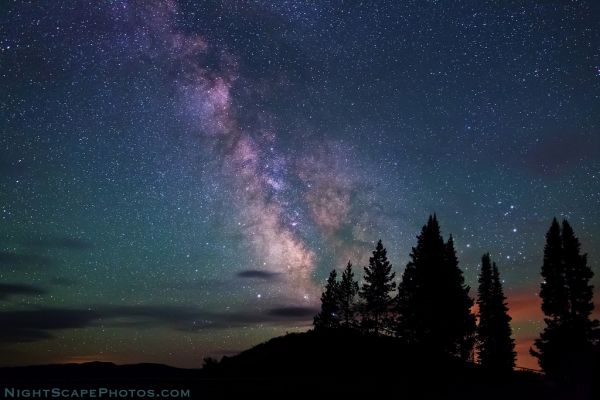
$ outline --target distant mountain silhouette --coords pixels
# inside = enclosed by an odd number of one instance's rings
[[[100,362],[81,364],[51,365],[7,368],[0,368],[0,384],[26,388],[63,386],[72,387],[106,386],[110,388],[129,387],[191,389],[192,398],[211,398],[228,394],[286,394],[316,397],[324,393],[344,394],[348,397],[361,396],[393,396],[397,398],[432,398],[441,399],[464,398],[507,399],[584,399],[593,398],[589,387],[560,388],[542,375],[525,371],[517,371],[500,376],[477,365],[410,346],[403,346],[396,338],[367,336],[354,332],[310,332],[294,333],[272,339],[234,356],[224,358],[220,361],[209,361],[203,369],[181,369],[158,364],[118,365]]]
[[[192,379],[199,376],[200,369],[183,369],[160,364],[147,363],[120,365],[108,362],[96,362],[80,363],[40,365],[17,367],[8,367],[0,368],[0,383],[6,384],[10,383],[37,382],[41,383],[50,382],[67,382],[84,383],[101,380],[109,382],[116,381],[153,381],[157,379],[168,380]]]

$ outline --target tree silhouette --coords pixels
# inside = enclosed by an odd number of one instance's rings
[[[562,226],[563,259],[565,267],[566,282],[568,289],[568,298],[570,309],[569,322],[572,330],[571,345],[579,351],[590,351],[589,345],[595,341],[594,331],[598,326],[598,321],[590,318],[594,308],[593,297],[593,287],[590,282],[594,275],[590,267],[587,266],[587,254],[580,254],[580,243],[568,221],[564,219]]]
[[[565,219],[561,228],[555,217],[546,236],[546,243],[544,251],[544,258],[541,272],[543,280],[540,293],[546,326],[535,343],[535,349],[530,350],[531,354],[537,357],[542,368],[551,377],[561,379],[571,379],[578,378],[582,371],[590,369],[591,356],[597,343],[597,333],[598,321],[590,319],[593,308],[593,286],[589,283],[594,274],[587,265],[587,254],[580,254],[580,244],[569,223]]]
[[[398,318],[395,333],[408,343],[419,343],[433,349],[466,359],[470,356],[474,341],[475,318],[470,310],[474,302],[468,295],[469,287],[465,285],[463,275],[459,267],[452,237],[444,244],[436,216],[432,215],[418,237],[417,246],[412,249],[411,258],[403,274],[397,299]]]
[[[471,310],[474,303],[469,295],[470,287],[465,285],[463,273],[459,266],[452,235],[451,234],[445,245],[444,263],[442,271],[442,276],[440,280],[441,298],[440,297],[441,307],[440,311],[442,323],[441,339],[450,353],[459,357],[464,360],[469,359],[472,355],[472,351],[475,341],[476,321],[475,316]],[[446,328],[442,328],[445,324]]]
[[[510,325],[511,318],[508,314],[508,310],[497,266],[491,263],[489,253],[483,255],[479,280],[478,299],[477,303],[479,307],[479,323],[477,329],[477,346],[479,363],[488,368],[501,372],[509,371],[514,368],[516,354],[514,350],[514,342]]]
[[[342,275],[338,291],[341,323],[344,328],[351,328],[354,326],[355,300],[359,290],[359,285],[354,279],[354,274],[352,270],[352,263],[349,261]]]
[[[398,294],[396,300],[396,306],[397,316],[395,330],[398,337],[402,338],[405,343],[410,344],[416,344],[423,340],[424,330],[422,318],[425,310],[420,309],[422,302],[420,298],[423,294],[421,288],[421,271],[416,269],[426,244],[427,229],[425,225],[417,238],[418,242],[417,247],[413,247],[410,256],[412,260],[407,265],[403,273],[401,281],[398,288]]]
[[[369,260],[369,266],[364,267],[364,282],[359,293],[360,297],[364,300],[362,320],[363,326],[367,332],[373,332],[376,336],[389,329],[389,322],[387,317],[392,301],[392,293],[396,287],[396,283],[394,282],[395,274],[391,269],[392,267],[387,258],[387,252],[383,245],[380,239]]]
[[[321,296],[321,310],[314,318],[313,324],[316,330],[323,330],[339,328],[340,326],[339,286],[337,280],[337,274],[334,268],[330,273],[324,291]]]

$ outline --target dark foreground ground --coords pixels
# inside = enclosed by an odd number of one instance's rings
[[[598,399],[591,384],[561,385],[548,381],[544,376],[530,372],[517,371],[505,376],[499,376],[472,364],[434,355],[425,350],[402,347],[392,338],[367,338],[355,335],[319,335],[309,332],[301,334],[292,334],[273,339],[233,357],[225,358],[220,363],[211,363],[201,370],[181,369],[155,364],[117,365],[109,363],[96,363],[0,368],[0,398],[193,398],[197,399],[236,398],[248,395],[276,398],[321,398],[325,395],[332,398],[399,399],[427,398],[440,399]],[[29,392],[18,393],[18,389],[46,389],[51,390],[35,397]],[[80,390],[95,390],[95,396]]]

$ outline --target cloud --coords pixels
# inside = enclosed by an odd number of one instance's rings
[[[36,341],[53,338],[56,331],[74,329],[92,328],[101,323],[103,327],[140,328],[164,327],[179,331],[197,332],[209,329],[223,329],[256,324],[286,324],[310,321],[317,310],[306,307],[277,307],[265,311],[253,310],[232,311],[220,313],[205,310],[192,306],[148,305],[102,305],[83,309],[41,308],[26,310],[0,312],[0,344]]]
[[[165,326],[179,330],[187,330],[192,329],[196,320],[204,320],[210,315],[203,310],[190,306],[145,305],[124,305],[122,306],[108,306],[100,307],[99,311],[106,325],[125,327],[156,326]]]
[[[195,279],[187,280],[175,280],[159,283],[159,286],[162,288],[172,290],[190,290],[194,291],[207,289],[214,290],[217,288],[223,288],[227,287],[231,283],[228,281],[216,279],[211,279],[205,278],[199,279]]]
[[[41,237],[43,238],[32,239],[28,239],[21,242],[23,244],[27,246],[43,248],[55,248],[59,249],[80,250],[84,250],[89,249],[93,247],[92,243],[79,238],[65,237]]]
[[[77,282],[76,280],[64,277],[57,277],[50,280],[50,284],[58,286],[68,287],[70,286],[74,286]]]
[[[522,159],[525,168],[539,175],[550,176],[559,176],[579,166],[584,162],[595,159],[600,151],[600,140],[597,135],[582,134],[578,133],[567,135],[561,132],[557,132],[545,138],[528,152]]]
[[[319,311],[315,308],[309,307],[280,307],[269,310],[268,314],[272,316],[278,317],[289,318],[311,318]]]
[[[33,296],[42,295],[48,292],[46,290],[32,285],[24,284],[18,284],[0,283],[0,300],[6,300],[14,296]]]
[[[279,277],[280,273],[268,271],[260,270],[254,270],[250,269],[241,271],[236,274],[238,277],[245,278],[253,278],[267,280],[274,280]]]
[[[55,265],[55,261],[50,258],[34,254],[27,254],[4,251],[0,251],[0,268],[33,268],[37,269],[40,268],[51,267]]]
[[[0,343],[27,342],[37,341],[54,337],[51,331],[66,329],[83,328],[89,326],[92,322],[100,317],[99,313],[89,310],[46,308],[40,308],[32,310],[8,311],[0,312],[0,339]]]

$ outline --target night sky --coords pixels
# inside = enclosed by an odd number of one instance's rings
[[[381,237],[399,278],[428,214],[436,212],[445,238],[452,233],[471,294],[475,293],[480,256],[488,250],[498,264],[509,300],[520,366],[537,367],[527,350],[542,327],[537,295],[545,232],[554,216],[569,219],[596,274],[594,285],[600,284],[600,1],[293,1],[116,1],[2,2],[0,10],[0,365],[102,360],[120,363],[153,362],[199,368],[203,357],[230,355],[274,336],[310,328],[325,277],[332,267],[342,269],[349,258],[357,268],[364,266],[377,240]]]

